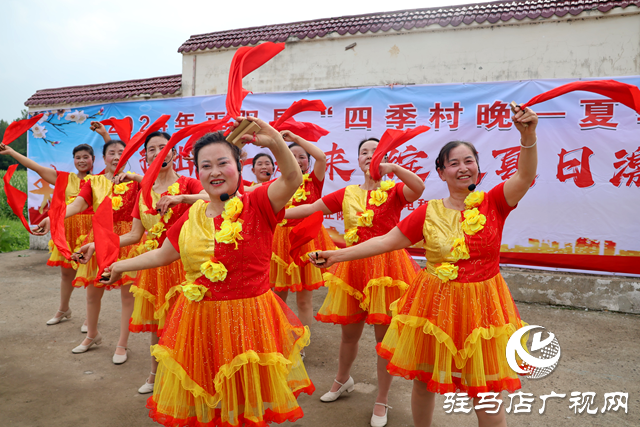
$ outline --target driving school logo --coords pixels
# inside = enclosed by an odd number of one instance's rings
[[[506,349],[506,355],[507,361],[512,370],[528,378],[535,379],[539,379],[547,376],[554,370],[557,365],[561,355],[561,350],[557,339],[554,334],[546,330],[544,327],[536,325],[528,325],[516,331],[509,339]],[[534,333],[530,349],[525,349],[521,341],[525,333],[535,329],[542,329],[546,331],[548,336],[542,341],[542,331]],[[516,358],[516,353],[523,363],[518,365]],[[533,356],[532,353],[540,351],[538,357]]]

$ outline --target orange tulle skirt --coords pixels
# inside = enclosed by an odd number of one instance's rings
[[[83,242],[92,229],[92,214],[78,214],[64,219],[65,231],[65,237],[69,247],[72,251],[77,247],[81,246]],[[71,268],[78,269],[78,264],[74,261],[68,260],[62,256],[52,241],[49,241],[50,256],[46,264],[49,266],[60,266],[64,268]]]
[[[257,297],[220,301],[191,301],[181,294],[172,309],[159,344],[152,347],[152,354],[159,362],[153,395],[147,402],[151,418],[166,426],[265,426],[271,422],[295,421],[304,415],[295,398],[302,392],[311,394],[315,389],[301,360],[300,351],[309,343],[309,328],[303,326],[287,306],[271,290]]]
[[[427,390],[440,394],[459,391],[468,393],[472,398],[484,392],[514,391],[522,387],[517,374],[509,367],[506,358],[506,346],[511,335],[527,323],[522,322],[506,283],[500,274],[486,281],[470,283],[444,282],[432,274],[422,271],[402,298],[393,304],[393,320],[383,340],[377,347],[378,354],[389,361],[387,369],[391,374],[409,379],[417,379],[427,384]]]
[[[282,291],[286,290],[296,292],[303,290],[313,290],[317,289],[323,285],[322,272],[318,269],[308,262],[306,254],[316,250],[313,240],[306,244],[300,250],[301,258],[304,263],[302,266],[298,266],[294,261],[289,254],[290,250],[290,242],[289,237],[293,227],[277,226],[274,234],[272,248],[272,255],[270,267],[270,281],[271,287],[278,291]]]
[[[86,287],[92,285],[96,287],[105,287],[106,290],[116,289],[122,286],[134,284],[136,272],[125,272],[120,280],[110,285],[105,285],[99,282],[98,273],[98,266],[97,259],[94,253],[88,263],[78,265],[77,273],[72,286],[79,287]],[[128,259],[138,255],[137,246],[139,245],[135,244],[120,248],[117,261]],[[114,222],[114,232],[119,236],[123,235],[131,231],[132,223],[124,221]],[[94,241],[93,228],[86,237],[83,244],[89,243]]]
[[[411,259],[405,250],[399,250],[368,258],[341,263],[331,268],[329,272],[324,274],[325,286],[329,288],[323,304],[315,318],[319,321],[327,323],[344,324],[358,323],[364,320],[369,324],[389,324],[391,320],[390,304],[401,297],[408,288],[419,269],[418,265]]]
[[[128,328],[132,332],[156,332],[160,336],[163,331],[166,318],[170,307],[177,298],[179,287],[185,280],[185,274],[182,262],[178,260],[166,266],[139,271],[130,290],[135,296],[134,307]]]

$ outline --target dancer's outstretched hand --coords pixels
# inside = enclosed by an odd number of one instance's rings
[[[338,251],[336,250],[332,250],[330,251],[320,251],[312,252],[308,254],[310,262],[317,268],[328,268],[337,263],[336,255]]]

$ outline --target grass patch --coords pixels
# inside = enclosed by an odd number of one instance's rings
[[[9,252],[29,249],[29,234],[19,220],[8,218],[0,218],[0,252]]]

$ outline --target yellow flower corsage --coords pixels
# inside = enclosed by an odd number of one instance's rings
[[[462,223],[461,227],[465,234],[469,235],[473,235],[483,229],[486,222],[486,218],[483,214],[479,213],[478,208],[472,208],[474,209],[466,210],[463,212],[465,219]]]
[[[235,244],[235,250],[239,246],[237,240],[244,240],[240,233],[242,232],[242,224],[239,222],[233,222],[228,220],[224,220],[219,231],[216,231],[215,235],[215,239],[218,243]]]
[[[358,242],[359,241],[359,237],[357,233],[357,227],[355,227],[350,229],[345,233],[344,238],[345,242],[349,245],[353,245],[353,244]]]
[[[183,295],[190,301],[198,302],[202,300],[205,296],[209,289],[205,286],[193,283],[187,283],[186,285],[182,285],[181,287]]]
[[[161,222],[159,222],[155,224],[149,231],[150,234],[154,234],[156,237],[160,237],[165,230],[164,224]]]
[[[240,215],[243,209],[243,204],[241,200],[237,197],[233,197],[233,198],[227,201],[224,206],[224,210],[221,216],[225,220],[236,221]]]
[[[465,259],[469,259],[470,257],[464,238],[455,238],[452,248],[452,256],[456,258],[456,260]]]
[[[145,241],[144,246],[147,251],[151,251],[157,249],[159,245],[157,240],[153,239],[149,239]]]
[[[357,222],[357,226],[360,227],[362,226],[367,227],[371,227],[374,215],[374,211],[369,209],[368,209],[363,212],[362,212],[358,218]]]
[[[304,187],[301,187],[296,190],[293,197],[296,202],[300,202],[304,200],[307,200],[307,195],[310,195],[310,192],[306,192]]]
[[[456,279],[458,276],[458,266],[447,262],[444,262],[436,267],[435,271],[438,278],[444,282],[448,282],[448,281]]]
[[[112,209],[115,210],[119,210],[123,205],[122,197],[120,196],[113,196],[111,202],[112,200]]]
[[[200,270],[203,275],[212,282],[223,281],[227,278],[227,270],[224,264],[213,259],[205,262],[201,265]]]
[[[180,194],[180,187],[178,182],[175,182],[175,183],[168,187],[168,193],[171,195],[176,195]]]
[[[114,193],[120,195],[125,193],[129,188],[128,184],[126,183],[119,183],[121,184],[114,185],[113,190]]]
[[[369,202],[370,205],[379,206],[386,202],[388,198],[388,194],[384,191],[380,190],[373,190],[375,191],[371,191]]]
[[[395,185],[395,181],[391,180],[386,180],[388,181],[381,181],[380,185],[380,189],[383,191],[388,191],[394,187]]]
[[[482,203],[484,199],[485,193],[481,191],[479,192],[474,192],[476,191],[472,192],[465,198],[464,202],[467,209],[471,209],[478,206]]]
[[[162,222],[163,220],[166,224],[169,221],[172,216],[173,212],[173,211],[170,207],[168,210],[162,218]]]

